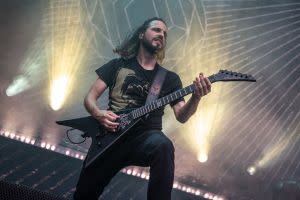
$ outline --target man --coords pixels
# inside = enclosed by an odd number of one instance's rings
[[[128,109],[137,108],[144,105],[147,97],[150,86],[159,66],[164,57],[167,35],[167,30],[166,23],[160,18],[153,18],[148,20],[118,47],[114,51],[122,57],[119,59],[114,59],[96,70],[99,77],[91,87],[85,99],[84,104],[88,112],[104,127],[113,134],[119,125],[115,120],[119,117],[115,112]],[[114,149],[104,161],[97,163],[97,167],[82,169],[81,173],[73,199],[98,199],[104,188],[119,170],[129,165],[146,166],[150,166],[150,176],[147,195],[148,200],[170,200],[174,176],[174,148],[172,142],[161,132],[162,126],[162,122],[163,108],[153,112],[143,121],[134,126],[130,131],[128,138]],[[201,74],[194,81],[195,91],[187,102],[182,98],[171,103],[176,119],[183,123],[187,121],[196,110],[202,96],[208,94],[211,90],[211,82]],[[173,72],[168,71],[164,82],[161,89],[160,96],[164,96],[183,87],[178,75]],[[97,107],[96,101],[108,87],[109,89],[109,110],[102,110]]]

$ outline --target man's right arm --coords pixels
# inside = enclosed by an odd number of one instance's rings
[[[104,110],[100,110],[97,105],[97,100],[103,93],[107,87],[106,83],[102,80],[99,77],[93,84],[84,100],[84,105],[87,111],[96,119],[107,129],[114,132],[119,124],[114,121],[118,118],[118,115],[110,111]]]

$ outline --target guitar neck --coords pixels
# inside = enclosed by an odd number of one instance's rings
[[[157,109],[161,108],[161,107],[170,103],[191,93],[194,92],[195,88],[193,84],[190,85],[177,91],[176,91],[168,95],[158,99],[152,102],[134,110],[129,113],[130,116],[134,119],[136,119],[149,113]],[[216,82],[213,74],[207,78],[209,79],[211,83]]]

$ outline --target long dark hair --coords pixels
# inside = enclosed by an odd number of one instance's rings
[[[162,18],[156,17],[154,17],[147,20],[139,27],[125,38],[123,42],[113,50],[115,54],[116,53],[119,54],[122,58],[126,59],[126,60],[131,58],[137,56],[138,51],[140,44],[140,37],[139,39],[140,34],[143,34],[150,25],[151,22],[154,21],[161,21],[165,24],[166,24],[164,20]],[[165,56],[165,48],[164,48],[159,51],[155,55],[158,62],[158,63],[162,63]]]

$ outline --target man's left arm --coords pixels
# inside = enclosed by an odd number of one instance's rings
[[[179,122],[184,123],[196,112],[198,105],[202,97],[208,94],[211,90],[211,84],[208,78],[204,77],[202,73],[200,73],[198,77],[197,76],[193,83],[195,85],[195,89],[194,92],[191,97],[187,102],[181,101],[174,105],[173,108],[174,113],[176,118]]]

